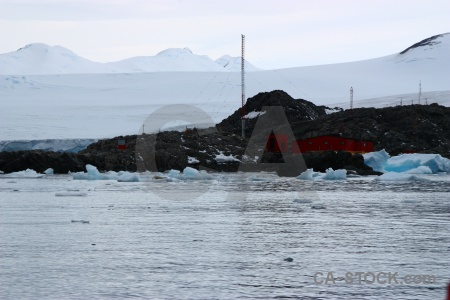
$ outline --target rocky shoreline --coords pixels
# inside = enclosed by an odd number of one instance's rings
[[[37,150],[5,152],[0,152],[0,170],[6,173],[21,171],[29,168],[41,173],[51,167],[56,174],[84,171],[86,164],[94,165],[101,171],[164,171],[172,169],[183,170],[186,166],[220,172],[235,172],[241,170],[244,162],[252,164],[265,163],[265,170],[277,171],[276,165],[285,162],[279,153],[265,153],[264,145],[260,145],[252,157],[248,157],[245,152],[257,121],[266,117],[263,113],[266,106],[282,106],[296,140],[326,134],[341,134],[345,136],[375,141],[375,150],[384,149],[392,155],[410,151],[421,153],[435,153],[450,158],[450,108],[435,104],[388,107],[380,109],[364,108],[342,111],[322,106],[317,106],[306,100],[294,99],[282,91],[273,91],[268,93],[261,93],[249,99],[245,106],[247,112],[261,115],[247,120],[245,139],[240,136],[240,113],[239,109],[213,128],[187,130],[186,132],[168,131],[152,134],[121,136],[110,139],[100,140],[77,153],[66,153]],[[343,152],[326,151],[319,153],[302,153],[303,165],[294,167],[291,176],[296,176],[307,167],[323,173],[327,168],[343,169],[362,175],[380,175],[365,164],[362,155]],[[118,140],[125,140],[125,149],[118,149]],[[266,122],[275,128],[277,125]],[[335,112],[327,114],[330,110]]]

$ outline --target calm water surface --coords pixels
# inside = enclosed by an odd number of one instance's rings
[[[450,281],[450,175],[427,176],[428,182],[381,183],[369,178],[352,178],[345,181],[308,182],[267,174],[215,175],[215,180],[192,182],[169,182],[148,178],[147,182],[123,183],[115,181],[76,181],[66,174],[35,179],[0,177],[0,299],[104,299],[119,298],[173,299],[444,299],[446,283]],[[347,272],[398,273],[397,284],[370,283],[372,276],[360,282],[355,274],[353,284],[344,281]],[[401,284],[404,275],[433,275],[436,279],[433,284]],[[86,193],[85,197],[59,197],[54,195],[61,192]],[[324,273],[315,280],[325,281],[329,271],[335,280],[320,284],[315,283],[314,276],[318,272]],[[85,220],[89,223],[71,222]],[[293,261],[285,261],[289,256]]]

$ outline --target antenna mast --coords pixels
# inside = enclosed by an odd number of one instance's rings
[[[353,89],[351,86],[350,91],[350,110],[354,109],[353,108]]]
[[[422,92],[421,91],[421,81],[419,81],[419,86],[418,101],[419,106],[420,105]]]
[[[241,115],[242,127],[242,136],[244,139],[245,135],[245,112],[244,108],[245,100],[245,66],[244,62],[245,62],[244,56],[245,48],[245,35],[241,34],[241,90],[242,102],[241,111],[242,117]]]

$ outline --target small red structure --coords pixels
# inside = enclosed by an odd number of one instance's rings
[[[447,300],[450,300],[450,283],[448,283],[447,288]]]
[[[120,150],[125,150],[126,148],[126,144],[125,140],[118,140],[117,148]]]
[[[336,151],[344,151],[354,153],[365,153],[374,151],[374,143],[371,141],[360,140],[351,138],[346,138],[339,135],[324,135],[310,138],[303,140],[298,140],[293,143],[297,143],[299,151],[302,153],[309,152]],[[293,147],[295,153],[296,152],[296,147]]]
[[[267,152],[280,153],[285,153],[289,152],[289,144],[287,135],[279,134],[277,134],[277,135],[272,132],[268,137],[268,139],[266,145],[266,150]]]

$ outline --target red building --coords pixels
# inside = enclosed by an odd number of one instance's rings
[[[340,151],[338,150],[354,153],[365,153],[374,151],[374,143],[371,141],[360,140],[351,138],[347,138],[337,135],[325,135],[309,138],[304,140],[300,140],[294,141],[298,146],[301,153],[309,152],[334,151]],[[295,153],[297,147],[293,147]]]
[[[120,150],[125,150],[126,148],[126,141],[124,140],[118,140],[117,144],[117,148]]]
[[[289,145],[288,136],[280,134],[276,135],[272,133],[269,135],[266,146],[266,151],[269,152],[297,153],[331,151],[344,151],[354,153],[365,153],[374,151],[374,143],[371,141],[367,141],[349,138],[345,138],[339,135],[327,135],[314,137],[302,140],[293,141],[290,148]]]

